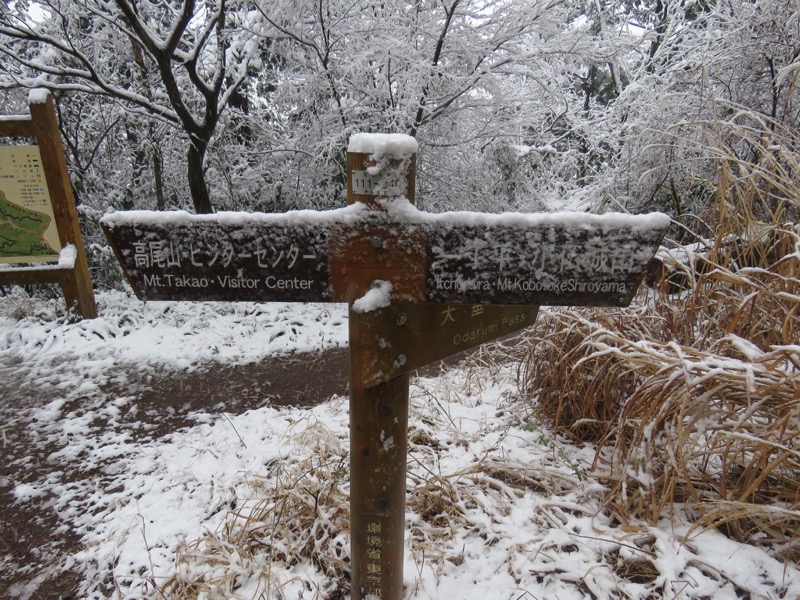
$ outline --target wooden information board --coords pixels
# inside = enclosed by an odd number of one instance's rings
[[[16,145],[12,146],[0,146],[0,221],[3,225],[0,235],[0,264],[15,264],[57,262],[62,248],[55,222],[54,211],[47,187],[46,179],[38,146]]]
[[[97,310],[89,270],[59,131],[52,97],[44,90],[32,90],[29,96],[30,116],[3,117],[0,121],[0,137],[7,138],[15,137],[36,139],[36,146],[0,146],[0,284],[26,284],[58,283],[62,288],[68,309],[74,309],[85,318],[96,318]],[[32,266],[11,266],[11,264],[45,263]]]
[[[561,305],[620,306],[629,304],[670,222],[666,216],[563,214],[547,215],[425,214],[413,208],[416,141],[404,135],[361,135],[351,138],[348,154],[348,207],[328,212],[303,211],[281,215],[224,214],[196,216],[180,213],[127,212],[108,215],[100,221],[137,296],[143,300],[308,301],[349,303],[350,374],[351,596],[354,600],[380,599],[399,600],[402,596],[409,373],[421,366],[533,325],[540,304]],[[380,290],[378,303],[364,307],[361,302]]]

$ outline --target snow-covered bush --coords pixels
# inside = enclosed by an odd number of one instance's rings
[[[797,174],[800,159],[794,134],[768,127],[770,123],[752,112],[714,124],[722,144],[707,147],[706,159],[717,165],[713,208],[696,217],[698,241],[690,246],[675,245],[662,249],[662,278],[630,308],[617,310],[558,310],[540,315],[520,378],[542,418],[554,424],[559,433],[598,443],[595,474],[612,480],[609,502],[623,523],[632,517],[659,520],[678,503],[695,512],[701,523],[716,525],[738,539],[770,546],[776,554],[796,560],[800,555],[797,535],[800,528],[800,441],[800,345],[800,185]],[[731,149],[748,146],[754,160],[747,162]]]

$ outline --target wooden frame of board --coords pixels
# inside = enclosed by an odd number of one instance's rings
[[[0,119],[0,137],[15,137],[34,138],[39,150],[61,248],[61,258],[57,263],[32,266],[22,266],[0,269],[0,285],[14,284],[19,285],[58,283],[62,288],[68,310],[74,309],[84,318],[95,318],[98,314],[85,250],[80,230],[75,201],[73,196],[52,97],[45,90],[33,90],[29,96],[30,116],[13,116]]]

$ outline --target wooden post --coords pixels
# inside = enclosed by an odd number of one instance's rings
[[[0,283],[11,283],[20,284],[57,282],[61,285],[68,310],[74,308],[85,318],[95,318],[98,314],[84,246],[79,225],[78,217],[60,136],[53,100],[49,94],[37,90],[31,93],[29,101],[30,118],[0,121],[0,137],[35,137],[38,146],[57,229],[62,247],[68,244],[75,247],[75,262],[71,268],[57,267],[29,270],[22,268],[4,271],[0,275]]]
[[[72,191],[52,96],[48,94],[45,102],[30,102],[30,109],[37,143],[39,147],[57,226],[62,244],[70,244],[76,247],[75,269],[64,270],[60,281],[68,308],[75,308],[85,318],[96,318],[97,310],[85,250],[80,230],[76,206]]]
[[[362,354],[356,349],[368,343],[362,334],[362,314],[353,310],[351,303],[349,312],[350,366],[350,412],[351,536],[352,600],[400,600],[403,592],[403,579],[409,375],[404,374],[376,386],[364,388],[360,376],[362,369],[358,361]],[[400,157],[383,156],[382,161],[404,171],[383,172],[372,178],[367,173],[367,168],[376,162],[366,153],[348,152],[348,203],[363,202],[379,210],[377,199],[403,194],[409,201],[414,202],[415,155]],[[384,311],[381,327],[390,339],[392,329],[398,327],[392,312]],[[368,186],[378,184],[378,193],[354,193],[354,187],[361,192],[370,192]],[[355,184],[354,175],[368,178]],[[377,246],[383,243],[376,238],[372,243]],[[381,189],[380,181],[389,183]],[[391,190],[399,183],[396,193]]]

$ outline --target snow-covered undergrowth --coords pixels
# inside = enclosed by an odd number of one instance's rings
[[[800,226],[780,223],[769,226],[762,223],[756,236],[721,228],[719,237],[693,258],[684,247],[668,256],[666,276],[656,289],[628,308],[609,310],[567,308],[543,311],[537,321],[524,370],[523,387],[529,388],[538,415],[561,433],[598,444],[597,464],[608,470],[609,489],[608,502],[620,519],[645,519],[654,524],[677,504],[693,512],[698,525],[714,525],[733,539],[761,546],[780,559],[796,564],[800,557],[800,424],[797,417],[800,410],[800,277]]]
[[[412,387],[405,570],[406,598],[432,599],[448,597],[525,598],[640,598],[644,597],[739,598],[743,589],[755,597],[791,597],[800,592],[797,572],[753,548],[733,543],[714,532],[698,533],[683,545],[688,525],[680,522],[653,527],[614,524],[602,508],[603,485],[583,475],[592,455],[591,449],[560,446],[522,417],[523,409],[514,397],[514,366],[499,368],[460,368],[436,379],[417,379]],[[347,402],[340,397],[305,412],[265,409],[199,426],[147,448],[126,463],[123,486],[104,500],[108,508],[87,518],[80,510],[72,517],[84,533],[88,550],[76,559],[96,567],[87,573],[95,585],[107,577],[110,564],[120,597],[227,598],[338,598],[347,596],[348,549]]]
[[[310,410],[264,407],[241,414],[196,415],[195,424],[158,439],[145,439],[94,426],[90,413],[125,411],[136,405],[135,397],[110,397],[86,380],[112,374],[130,365],[171,361],[176,367],[198,365],[207,359],[247,363],[273,352],[287,352],[323,338],[341,344],[347,316],[337,307],[272,305],[229,307],[182,304],[142,305],[116,294],[100,294],[101,316],[96,322],[47,321],[47,316],[0,320],[0,358],[18,365],[50,365],[62,383],[52,400],[30,410],[40,439],[63,440],[62,449],[48,457],[54,471],[81,468],[97,476],[69,481],[49,475],[14,486],[16,503],[35,503],[46,497],[64,525],[80,534],[81,548],[52,567],[76,570],[84,575],[81,598],[330,599],[349,597],[348,438],[347,399],[327,398]],[[492,345],[461,365],[437,377],[413,378],[411,389],[406,530],[405,599],[484,598],[492,600],[614,598],[793,598],[800,595],[800,572],[756,548],[731,541],[715,531],[696,530],[677,512],[673,521],[617,523],[604,505],[605,481],[590,474],[594,447],[558,442],[532,418],[530,405],[517,393],[517,365],[508,349]],[[85,412],[63,410],[67,403],[84,402]],[[33,588],[19,585],[11,596],[26,597]],[[285,332],[270,342],[260,339],[280,330]],[[213,348],[225,334],[231,343]]]
[[[347,340],[347,307],[341,304],[235,303],[209,302],[192,304],[171,302],[142,303],[129,293],[105,292],[99,295],[100,318],[70,323],[66,317],[57,315],[63,312],[63,300],[41,301],[19,293],[1,298],[0,307],[0,352],[13,354],[19,361],[40,361],[64,356],[77,363],[102,349],[102,355],[124,363],[147,365],[151,363],[190,370],[210,361],[240,364],[252,363],[264,357],[299,352],[312,352],[345,345]]]

